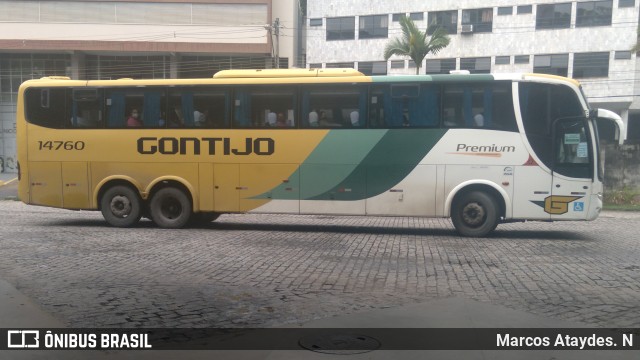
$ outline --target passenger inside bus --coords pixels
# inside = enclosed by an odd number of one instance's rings
[[[352,128],[353,127],[360,127],[359,118],[359,112],[356,110],[355,110],[350,113],[350,119]]]
[[[327,112],[323,110],[323,111],[320,112],[319,125],[319,126],[324,127],[340,127],[343,125],[341,124],[336,122],[328,117]]]
[[[137,109],[133,108],[131,111],[129,116],[126,122],[126,126],[129,127],[142,127],[143,125],[142,121],[140,119],[139,113]]]
[[[317,113],[314,108],[309,114],[308,119],[310,128],[311,127],[317,127],[319,126],[318,121],[319,118]]]

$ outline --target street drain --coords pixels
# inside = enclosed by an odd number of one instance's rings
[[[359,354],[369,352],[380,348],[381,344],[377,339],[364,335],[339,333],[337,334],[328,334],[316,335],[304,337],[299,340],[299,345],[304,348],[311,351],[328,354],[345,355]]]

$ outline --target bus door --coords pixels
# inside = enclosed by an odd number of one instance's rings
[[[552,196],[546,208],[551,215],[551,219],[585,219],[587,215],[593,183],[594,165],[594,160],[591,137],[585,117],[574,117],[555,120],[553,132],[553,152],[554,156],[553,169],[553,176],[551,192]]]
[[[214,203],[215,211],[220,212],[236,212],[240,211],[240,172],[238,164],[224,164],[218,163],[214,165],[214,172],[213,176],[214,180]]]
[[[89,208],[89,197],[88,174],[87,162],[62,162],[62,182],[63,204],[64,208],[79,209]]]

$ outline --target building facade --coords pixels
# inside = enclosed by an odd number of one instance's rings
[[[72,0],[63,1],[0,0],[0,171],[17,172],[16,153],[15,117],[17,92],[21,83],[30,79],[56,75],[80,79],[211,77],[215,72],[225,69],[303,66],[298,31],[301,27],[302,12],[298,0]]]
[[[631,141],[640,141],[640,68],[636,54],[630,51],[637,39],[640,0],[568,1],[548,0],[447,0],[428,2],[416,0],[397,1],[383,0],[372,2],[352,0],[309,0],[306,24],[307,36],[307,62],[309,67],[354,67],[367,74],[416,74],[416,65],[406,58],[394,57],[385,62],[383,55],[385,45],[392,39],[402,35],[399,21],[402,16],[410,17],[423,31],[438,25],[445,28],[451,39],[450,45],[436,55],[429,54],[421,66],[420,73],[425,74],[447,73],[451,70],[468,70],[472,73],[505,72],[538,72],[573,77],[581,82],[592,106],[612,110],[621,115],[627,125],[627,138]]]

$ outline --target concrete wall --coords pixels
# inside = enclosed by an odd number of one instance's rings
[[[604,182],[605,188],[605,194],[626,189],[632,192],[636,192],[640,193],[640,144],[625,145],[619,146],[615,144],[609,144],[602,147],[605,154],[605,178]]]

